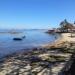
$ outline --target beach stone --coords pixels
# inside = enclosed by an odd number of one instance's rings
[[[21,73],[25,72],[25,69],[21,69],[20,68],[19,73]]]
[[[7,73],[6,69],[5,71],[4,69],[1,73],[0,71],[0,75],[6,75]]]
[[[28,72],[24,72],[24,73],[20,75],[34,75],[32,73]]]

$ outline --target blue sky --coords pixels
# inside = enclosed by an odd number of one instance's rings
[[[8,29],[13,28],[25,28],[23,29],[27,28],[25,29],[36,28],[42,28],[40,29],[45,28],[43,29],[47,28],[58,27],[60,22],[66,18],[68,21],[73,22],[75,19],[75,0],[0,0],[0,28],[5,28],[3,29],[8,28]]]

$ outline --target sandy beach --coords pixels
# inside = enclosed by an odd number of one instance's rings
[[[65,43],[67,42],[68,43],[75,42],[75,37],[72,37],[71,37],[71,33],[61,33],[60,35],[62,36],[60,37],[51,44],[42,45],[42,47],[44,47],[49,48],[53,46],[53,47],[57,47],[61,46]],[[72,35],[73,36],[75,34]]]

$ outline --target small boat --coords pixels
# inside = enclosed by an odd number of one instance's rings
[[[24,40],[21,38],[13,38],[13,40]]]
[[[18,40],[16,41],[22,40],[26,37],[24,36],[20,37],[16,37],[12,39],[14,40]]]

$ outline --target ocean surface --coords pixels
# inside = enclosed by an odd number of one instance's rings
[[[45,33],[47,31],[45,30],[15,30],[20,33],[16,34],[11,34],[9,30],[0,30],[0,57],[4,56],[8,54],[10,54],[21,50],[25,49],[29,48],[27,49],[35,47],[40,47],[41,45],[51,43],[55,41],[59,36],[58,34],[52,34],[54,35]],[[13,40],[14,37],[18,37],[17,36],[21,37],[22,36],[27,36],[23,39],[24,40],[18,41]]]

